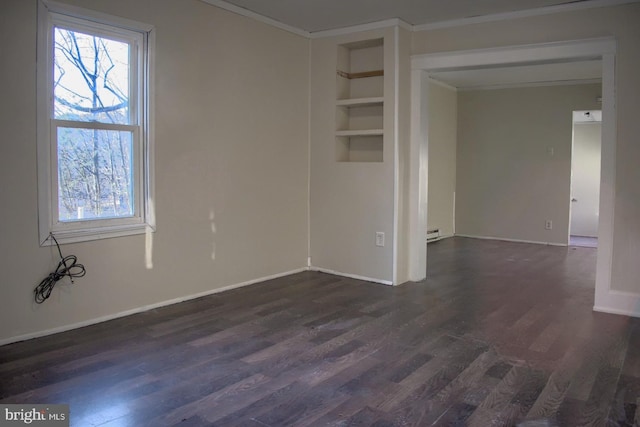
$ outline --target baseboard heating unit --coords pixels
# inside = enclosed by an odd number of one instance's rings
[[[441,239],[440,229],[430,229],[432,230],[427,230],[427,238],[426,236],[427,243],[436,241]]]

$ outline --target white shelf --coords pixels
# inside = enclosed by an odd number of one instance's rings
[[[353,136],[380,136],[384,134],[384,129],[364,129],[362,130],[346,130],[336,131],[336,136],[352,137]]]
[[[336,102],[337,106],[352,107],[374,106],[378,105],[382,105],[384,102],[384,97],[370,97],[366,98],[341,99]]]
[[[384,38],[379,38],[351,43],[342,44],[337,46],[337,67],[335,113],[335,150],[337,162],[375,162],[380,163],[384,161],[384,61]]]

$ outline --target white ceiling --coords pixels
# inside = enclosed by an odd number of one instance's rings
[[[228,3],[309,33],[341,28],[398,18],[412,25],[420,25],[474,17],[524,11],[557,5],[596,2],[601,0],[402,0],[223,0]],[[214,4],[222,1],[208,1]]]
[[[582,61],[524,65],[505,67],[460,70],[429,73],[430,77],[436,80],[461,89],[495,88],[534,85],[586,82],[600,81],[602,74],[602,60],[584,60]]]

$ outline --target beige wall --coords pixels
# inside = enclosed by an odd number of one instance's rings
[[[637,77],[640,66],[640,25],[640,4],[629,4],[615,7],[600,8],[518,19],[428,31],[416,32],[413,36],[413,53],[416,54],[568,40],[612,36],[617,39],[616,80],[617,145],[616,150],[616,194],[613,243],[612,278],[611,285],[614,290],[640,293],[640,285],[636,278],[640,276],[640,263],[636,262],[640,247],[640,170],[637,166],[640,162],[640,144],[637,139],[640,134],[640,122],[636,117],[640,107],[640,82]]]
[[[156,106],[155,143],[157,231],[153,240],[153,269],[145,269],[145,236],[124,237],[62,246],[65,254],[75,253],[88,272],[72,286],[62,285],[43,306],[33,305],[32,290],[55,266],[58,257],[52,248],[38,247],[37,220],[35,93],[36,0],[4,0],[0,6],[0,42],[2,51],[0,117],[2,137],[0,156],[0,201],[2,293],[0,300],[0,340],[65,326],[140,307],[306,267],[308,216],[308,40],[194,0],[114,0],[76,1],[72,3],[154,25],[157,33],[156,54]]]
[[[440,236],[452,236],[454,232],[454,215],[456,184],[456,155],[458,118],[457,113],[457,102],[458,96],[456,90],[434,83],[429,83],[428,114],[428,193],[427,216],[427,230],[440,229]]]
[[[313,267],[386,282],[393,282],[394,194],[395,152],[393,128],[394,124],[395,74],[394,60],[395,38],[393,27],[369,32],[311,40],[311,108],[310,123],[311,177],[310,194],[311,216],[311,259]],[[336,88],[337,46],[342,44],[384,37],[384,115],[383,162],[336,162]],[[375,246],[375,233],[379,231],[385,233],[385,247]]]
[[[457,234],[464,235],[502,238],[567,245],[568,238],[573,110],[598,109],[597,97],[601,96],[601,85],[573,85],[459,92],[456,219]],[[545,230],[545,220],[553,221],[553,230]]]

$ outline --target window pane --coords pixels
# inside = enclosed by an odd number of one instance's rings
[[[58,128],[57,150],[58,164],[58,204],[60,221],[69,221],[123,217],[134,216],[134,181],[132,157],[133,147],[133,137],[131,132],[121,131],[68,128]]]
[[[129,111],[129,44],[79,32],[58,28],[54,29],[54,118],[63,120],[86,121],[96,121],[105,123],[130,124]]]

